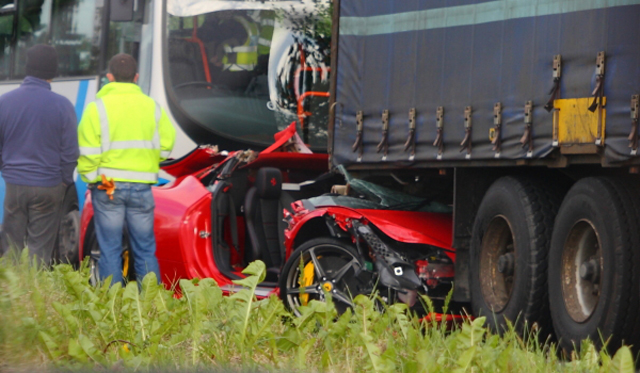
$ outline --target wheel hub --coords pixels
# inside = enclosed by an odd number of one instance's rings
[[[483,297],[491,311],[498,313],[505,309],[510,300],[516,275],[516,257],[515,242],[512,229],[506,217],[498,214],[489,224],[485,231],[480,248],[479,266],[480,284]]]
[[[598,283],[600,276],[599,264],[596,259],[592,259],[582,263],[580,267],[580,277],[584,280],[589,281],[593,283]]]
[[[499,272],[505,275],[512,275],[514,270],[514,254],[511,252],[506,254],[502,255],[498,258],[497,268]]]
[[[595,311],[596,307],[599,302],[603,269],[602,252],[600,248],[600,241],[597,231],[592,223],[586,220],[580,220],[570,230],[564,245],[562,257],[562,283],[563,297],[567,313],[575,322],[582,323],[587,321]]]
[[[322,288],[327,292],[331,292],[333,289],[333,284],[331,282],[327,281],[322,284]]]

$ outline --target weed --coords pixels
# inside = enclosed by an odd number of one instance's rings
[[[402,303],[382,307],[375,297],[358,296],[353,300],[354,308],[339,316],[329,296],[326,303],[312,300],[300,308],[301,317],[294,317],[276,296],[258,300],[255,296],[256,286],[264,279],[266,272],[263,262],[253,262],[244,272],[249,276],[235,282],[242,290],[229,297],[223,296],[220,287],[211,279],[179,281],[183,296],[178,299],[150,274],[142,280],[141,292],[137,284],[91,287],[86,264],[76,271],[67,265],[59,265],[50,270],[37,269],[24,252],[19,260],[0,259],[0,370],[67,369],[193,371],[215,370],[335,372],[581,372],[634,372],[634,363],[631,350],[623,346],[612,358],[587,341],[570,361],[559,360],[554,344],[538,342],[538,338],[523,338],[512,328],[499,336],[487,331],[485,318],[478,318],[453,328],[443,322],[424,321]],[[422,298],[426,309],[433,312],[433,303],[427,298]]]

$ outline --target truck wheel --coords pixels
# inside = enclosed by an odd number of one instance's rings
[[[89,281],[92,286],[97,286],[100,281],[100,277],[98,265],[98,262],[100,258],[100,248],[95,231],[95,229],[91,229],[87,238],[85,249],[86,256],[89,256],[89,262],[90,276]],[[134,259],[132,254],[128,237],[125,227],[123,234],[123,242],[122,240],[123,248],[122,259],[123,269],[122,267],[123,278],[127,281],[131,281],[135,280]]]
[[[281,298],[287,307],[297,315],[300,315],[299,308],[312,300],[325,301],[325,294],[331,294],[334,305],[339,313],[345,312],[348,307],[353,307],[352,298],[359,294],[362,294],[366,284],[362,284],[357,276],[363,267],[363,262],[356,250],[350,245],[337,239],[329,237],[323,237],[307,241],[294,251],[285,264],[280,276],[279,284]]]
[[[639,234],[638,213],[634,196],[622,181],[603,177],[581,179],[572,187],[562,204],[555,223],[549,259],[549,292],[553,325],[562,348],[569,351],[579,346],[582,340],[589,338],[598,346],[611,337],[608,346],[615,349],[623,343],[634,343],[639,333],[638,309],[640,293],[638,265]]]
[[[71,184],[67,189],[61,210],[61,216],[57,239],[54,247],[52,256],[55,262],[60,263],[66,263],[75,266],[79,265],[79,246],[80,224],[80,215],[78,207],[78,202],[75,184]]]
[[[554,218],[561,200],[561,191],[554,191],[531,179],[506,176],[494,182],[485,195],[478,210],[473,227],[471,249],[471,296],[472,308],[475,315],[487,315],[491,321],[490,325],[493,329],[501,332],[505,330],[508,321],[515,324],[520,331],[524,321],[537,324],[542,335],[547,335],[551,328],[549,317],[546,264],[549,245]]]

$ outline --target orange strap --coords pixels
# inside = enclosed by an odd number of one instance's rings
[[[193,17],[194,19],[192,38],[185,39],[187,40],[185,41],[197,43],[199,46],[202,58],[205,78],[208,83],[211,83],[211,77],[208,60],[204,44],[201,39],[198,38],[197,33],[197,17]]]

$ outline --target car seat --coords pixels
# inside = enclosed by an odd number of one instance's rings
[[[283,208],[290,210],[293,199],[290,195],[282,190],[282,175],[280,169],[269,167],[263,167],[258,170],[255,184],[246,194],[244,208],[247,230],[251,244],[250,256],[252,260],[261,260],[266,264],[268,271],[267,281],[273,280],[274,274],[276,279],[285,258],[284,235],[286,224],[283,220]]]

